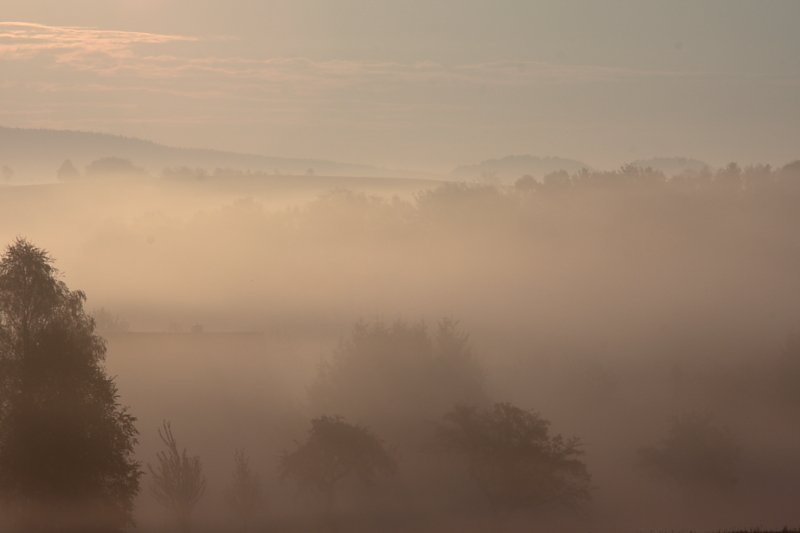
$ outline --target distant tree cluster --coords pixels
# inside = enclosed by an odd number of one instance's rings
[[[649,167],[643,168],[632,164],[623,166],[618,171],[592,171],[585,169],[571,175],[565,171],[557,171],[545,175],[541,182],[530,176],[524,176],[515,183],[517,190],[549,193],[571,189],[648,187],[663,187],[703,189],[714,188],[732,191],[750,191],[774,188],[800,188],[800,161],[796,161],[776,170],[769,165],[753,165],[743,168],[734,162],[713,172],[707,167],[700,170],[687,170],[669,179],[663,172]]]
[[[411,323],[399,320],[389,325],[380,320],[370,323],[361,322],[355,325],[349,337],[341,341],[330,359],[320,364],[318,376],[309,391],[313,406],[319,412],[345,413],[360,418],[373,416],[412,417],[440,416],[456,403],[482,404],[486,402],[483,371],[475,359],[470,349],[467,336],[459,331],[454,321],[446,319],[441,321],[432,334],[424,322]]]
[[[130,325],[125,319],[119,316],[119,314],[115,314],[103,307],[92,311],[91,315],[95,322],[95,326],[97,331],[103,334],[112,333],[120,333],[129,331]]]
[[[147,172],[144,168],[136,166],[131,160],[118,157],[103,157],[92,162],[86,167],[83,175],[73,164],[71,160],[66,159],[58,169],[56,173],[57,179],[62,182],[67,182],[79,180],[84,177],[87,179],[122,179],[139,178],[147,176]]]

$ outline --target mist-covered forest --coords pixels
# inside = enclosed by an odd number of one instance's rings
[[[133,456],[142,474],[132,513],[138,531],[379,531],[631,531],[771,529],[800,526],[800,275],[800,161],[781,167],[731,165],[670,175],[629,164],[616,171],[553,172],[543,177],[522,176],[512,185],[485,179],[466,182],[296,176],[172,169],[157,177],[82,180],[0,187],[0,242],[10,246],[20,237],[48,252],[68,289],[85,292],[84,308],[108,347],[104,366],[139,433]],[[179,506],[166,490],[165,469],[175,457],[177,472],[195,472],[193,491]]]

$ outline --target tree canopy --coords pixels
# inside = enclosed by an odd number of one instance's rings
[[[667,436],[656,446],[644,446],[639,451],[639,465],[654,476],[674,482],[683,489],[693,492],[699,489],[705,492],[710,490],[715,491],[731,487],[738,482],[737,470],[742,450],[737,438],[729,429],[715,425],[710,418],[691,412],[672,419]]]
[[[459,331],[455,321],[444,319],[432,334],[424,322],[412,323],[400,320],[389,325],[379,320],[373,323],[359,322],[354,326],[350,337],[341,341],[330,360],[322,364],[316,381],[309,390],[313,406],[322,412],[337,412],[356,417],[384,416],[397,417],[413,417],[440,416],[456,402],[481,403],[485,401],[484,374],[471,352],[467,336]]]
[[[439,424],[436,442],[444,451],[465,459],[468,472],[488,501],[494,514],[502,518],[520,508],[536,508],[546,505],[561,505],[575,507],[590,498],[590,476],[585,463],[581,461],[580,441],[576,438],[565,439],[559,436],[548,435],[550,422],[533,413],[506,403],[496,403],[491,411],[480,412],[474,407],[459,405],[444,416],[443,422]]]
[[[368,428],[360,424],[353,425],[346,422],[339,416],[322,416],[312,420],[308,437],[305,442],[299,443],[293,451],[283,451],[278,466],[279,479],[283,482],[288,479],[294,479],[301,491],[315,495],[323,504],[323,518],[332,532],[339,529],[334,514],[334,499],[338,484],[347,477],[354,476],[367,485],[373,485],[379,474],[390,475],[396,471],[396,461],[393,451],[386,448],[383,442]]]
[[[138,433],[134,425],[136,419],[120,406],[116,387],[102,366],[106,350],[104,340],[94,333],[94,320],[83,311],[84,293],[71,290],[61,281],[49,255],[24,239],[17,239],[0,259],[0,497],[15,510],[15,517],[20,528],[67,531],[118,530],[132,523],[133,499],[139,490],[140,469],[132,454]]]
[[[391,451],[387,450],[382,441],[368,428],[359,424],[355,425],[347,423],[340,416],[322,416],[311,421],[312,426],[306,441],[300,444],[291,452],[284,451],[281,457],[278,469],[280,480],[294,479],[301,489],[312,490],[331,498],[339,481],[353,474],[366,484],[372,484],[378,474],[390,474],[395,471],[396,461]]]

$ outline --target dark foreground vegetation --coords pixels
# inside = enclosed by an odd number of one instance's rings
[[[554,173],[539,181],[524,176],[512,188],[486,183],[447,183],[404,200],[336,189],[301,206],[269,211],[254,197],[192,211],[193,180],[158,205],[175,202],[183,216],[147,209],[111,195],[101,206],[49,196],[47,210],[20,218],[38,244],[52,238],[61,268],[104,307],[90,316],[84,310],[85,294],[68,290],[48,254],[25,239],[12,240],[0,264],[0,495],[4,528],[50,531],[114,531],[134,526],[144,531],[556,531],[727,530],[739,527],[781,528],[799,523],[800,351],[800,247],[800,162],[778,169],[735,166],[672,177],[632,166],[613,172]],[[89,215],[113,210],[119,215],[91,223]],[[50,230],[60,218],[74,222]]]

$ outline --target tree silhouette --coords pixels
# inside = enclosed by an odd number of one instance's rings
[[[4,181],[5,181],[7,185],[11,180],[13,178],[14,174],[13,170],[8,166],[3,164],[2,169],[2,173]]]
[[[387,450],[382,441],[365,426],[346,423],[340,416],[322,416],[312,420],[308,438],[291,452],[283,451],[278,468],[279,477],[282,482],[290,478],[295,480],[301,490],[311,491],[323,499],[325,518],[332,529],[336,529],[333,513],[334,498],[337,484],[346,477],[354,475],[367,485],[374,484],[377,474],[393,474],[396,469],[396,461],[391,450]]]
[[[321,365],[317,379],[309,391],[312,403],[321,412],[338,412],[363,418],[377,415],[382,416],[420,418],[428,416],[440,416],[456,402],[481,403],[485,401],[483,386],[484,374],[472,355],[467,336],[459,331],[455,321],[446,319],[441,321],[432,335],[423,322],[411,323],[399,320],[389,325],[379,320],[371,324],[361,322],[355,325],[349,338],[342,341],[334,351],[331,359]]]
[[[104,340],[94,333],[94,320],[83,311],[84,293],[71,290],[61,281],[49,255],[25,240],[17,239],[0,259],[0,491],[22,530],[93,531],[117,531],[132,523],[133,498],[138,493],[141,471],[133,453],[137,432],[134,426],[135,418],[119,405],[116,386],[102,366],[106,351]]]
[[[639,466],[654,476],[674,482],[694,500],[698,492],[718,492],[731,487],[737,483],[736,469],[741,455],[742,449],[733,433],[729,429],[719,427],[713,424],[710,417],[702,416],[695,413],[689,413],[673,419],[667,436],[656,446],[642,447],[639,451]]]
[[[155,499],[172,514],[180,531],[186,532],[191,530],[191,513],[205,491],[206,480],[202,473],[202,462],[198,456],[188,457],[185,447],[180,453],[171,429],[171,423],[164,421],[162,428],[158,430],[159,436],[167,447],[166,451],[158,452],[157,457],[159,462],[158,467],[154,468],[148,463],[148,468],[153,478],[150,485],[151,492]]]
[[[71,181],[80,179],[81,176],[79,171],[77,170],[69,159],[66,159],[62,164],[57,171],[57,179],[60,181]]]
[[[93,310],[91,314],[95,322],[97,331],[105,334],[110,333],[117,333],[129,331],[129,323],[118,315],[113,313],[102,306],[101,308]]]
[[[789,331],[786,336],[782,350],[781,356],[778,362],[778,372],[777,387],[774,388],[778,398],[789,406],[797,406],[800,402],[800,358],[800,332],[793,331]]]
[[[265,506],[265,493],[258,475],[250,468],[248,459],[244,454],[243,450],[237,450],[235,454],[235,465],[232,482],[224,489],[225,503],[231,511],[241,521],[242,531],[246,530],[255,513]]]
[[[549,422],[538,415],[506,403],[496,403],[491,411],[480,413],[473,407],[459,405],[446,415],[437,429],[436,444],[446,452],[465,458],[469,475],[477,482],[479,489],[487,499],[494,515],[502,519],[521,507],[533,509],[546,505],[562,505],[574,508],[590,498],[590,477],[586,465],[578,458],[582,453],[578,438],[564,439],[560,436],[548,436]]]
[[[105,157],[94,161],[86,167],[85,176],[90,179],[111,177],[114,178],[133,178],[146,176],[146,172],[143,168],[135,166],[130,160],[117,157]]]

